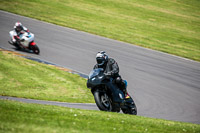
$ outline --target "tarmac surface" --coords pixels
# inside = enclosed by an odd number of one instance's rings
[[[50,101],[40,100],[30,99],[20,98],[14,97],[4,96],[0,96],[0,99],[9,100],[22,102],[27,103],[43,104],[48,105],[53,105],[65,107],[72,108],[84,109],[89,110],[99,110],[95,103],[72,103],[62,102]]]
[[[138,111],[138,115],[143,116],[171,120],[195,123],[200,124],[200,63],[198,62],[175,56],[140,47],[130,44],[102,37],[76,30],[55,25],[29,18],[5,12],[0,10],[0,47],[5,48],[9,50],[16,51],[14,47],[7,43],[10,40],[9,31],[13,29],[15,22],[19,21],[33,33],[35,34],[35,41],[39,46],[41,53],[39,56],[28,52],[18,51],[20,53],[65,67],[81,73],[87,75],[96,63],[95,58],[97,52],[102,50],[107,52],[108,55],[116,60],[120,68],[120,75],[128,81],[128,91],[136,103]],[[77,104],[75,108],[92,109],[97,110],[94,104],[92,107],[86,106],[88,104]],[[38,100],[39,104],[42,101]]]

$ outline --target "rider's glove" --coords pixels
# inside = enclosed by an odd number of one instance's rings
[[[14,36],[15,40],[18,41],[20,40],[19,36]]]

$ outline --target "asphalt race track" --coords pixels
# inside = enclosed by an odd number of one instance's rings
[[[39,56],[31,53],[20,51],[19,52],[30,56],[54,63],[67,68],[80,72],[84,74],[88,74],[95,64],[95,57],[97,52],[103,50],[107,52],[109,56],[114,58],[118,63],[122,77],[128,81],[128,91],[135,101],[138,109],[138,115],[143,116],[171,120],[195,123],[200,124],[200,63],[175,56],[143,48],[129,44],[98,36],[76,30],[55,25],[24,17],[1,11],[0,12],[0,47],[15,51],[14,47],[8,44],[8,40],[10,40],[9,31],[12,30],[16,21],[20,21],[25,26],[33,33],[35,34],[35,41],[39,46],[41,53]]]
[[[68,103],[64,102],[50,101],[40,100],[30,99],[20,98],[12,97],[4,96],[0,96],[0,99],[8,100],[19,101],[19,102],[32,103],[40,104],[53,105],[65,107],[74,108],[84,109],[91,110],[99,110],[95,103]]]

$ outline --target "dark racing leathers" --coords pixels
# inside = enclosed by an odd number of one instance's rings
[[[115,83],[124,93],[125,95],[126,91],[126,86],[122,79],[121,80],[121,76],[119,74],[119,68],[117,63],[114,59],[110,58],[109,57],[107,61],[103,66],[99,66],[98,64],[95,65],[93,69],[99,68],[103,68],[104,70],[104,74],[109,77],[112,77],[113,78]]]

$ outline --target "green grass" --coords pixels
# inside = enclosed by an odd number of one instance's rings
[[[73,28],[80,30],[126,42],[145,47],[180,56],[200,61],[200,0],[127,0],[5,0],[0,0],[0,9],[41,20],[60,25]]]
[[[137,133],[141,132],[142,133],[146,132],[151,133],[158,133],[156,132],[165,133],[196,133],[200,132],[200,125],[178,122],[163,120],[159,119],[147,118],[139,116],[127,115],[123,114],[113,113],[98,111],[92,111],[76,109],[72,109],[63,107],[44,105],[30,104],[4,100],[0,100],[0,132],[5,133],[11,132],[18,133],[32,133],[36,132],[49,133],[53,132],[62,133],[75,133],[79,132],[84,133],[110,133],[114,132],[123,133],[121,132],[128,133]]]
[[[0,95],[12,96],[19,97],[37,99],[45,100],[60,101],[68,102],[89,103],[94,102],[93,97],[90,91],[86,86],[86,79],[81,78],[79,75],[72,74],[58,69],[52,66],[50,66],[40,63],[23,58],[6,52],[0,51]]]

